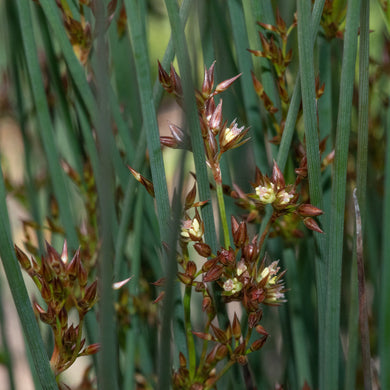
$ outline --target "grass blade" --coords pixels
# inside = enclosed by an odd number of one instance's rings
[[[344,227],[344,214],[345,206],[347,161],[351,120],[352,97],[357,46],[357,38],[360,9],[360,0],[349,0],[348,3],[341,76],[340,85],[340,92],[335,149],[334,171],[332,187],[332,204],[329,231],[329,249],[327,265],[327,293],[324,338],[327,342],[324,354],[324,360],[320,367],[320,390],[338,389],[340,309],[341,281],[341,271]]]
[[[256,164],[262,172],[268,172],[268,162],[265,148],[264,131],[262,128],[262,123],[258,106],[258,98],[254,89],[251,76],[251,70],[253,70],[251,54],[247,50],[249,47],[249,43],[245,24],[245,20],[241,1],[233,0],[228,0],[228,5],[234,40],[235,44],[236,54],[239,69],[242,74],[239,80],[241,87],[244,92],[243,97],[247,120],[251,127],[255,140],[255,156]]]
[[[65,228],[68,242],[70,248],[77,248],[78,244],[78,240],[75,228],[73,224],[72,213],[67,194],[67,188],[65,184],[64,175],[59,163],[59,157],[53,135],[53,128],[50,117],[38,59],[30,11],[30,4],[26,2],[17,2],[20,21],[23,21],[23,27],[21,30],[25,55],[32,93],[34,99],[41,136],[48,162],[48,166],[53,187],[54,192],[59,204],[61,220]]]
[[[390,276],[390,262],[388,256],[390,252],[390,171],[390,108],[387,109],[386,128],[387,141],[386,148],[386,163],[385,168],[384,191],[383,199],[384,199],[383,215],[382,242],[382,255],[381,276],[380,309],[379,338],[381,342],[379,346],[380,359],[381,363],[380,380],[382,389],[390,388],[390,307],[390,284],[388,283]]]

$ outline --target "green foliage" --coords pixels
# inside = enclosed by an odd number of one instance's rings
[[[388,77],[389,1],[347,0],[247,1],[233,0],[165,1],[33,0],[0,2],[3,56],[0,60],[0,129],[12,125],[16,135],[7,132],[7,147],[0,146],[2,174],[0,178],[0,252],[4,271],[23,329],[36,388],[85,389],[212,389],[279,388],[332,390],[390,387],[389,270],[390,151],[387,139],[389,124]],[[8,369],[10,389],[18,382],[5,330],[10,324],[3,311],[7,301],[0,295],[1,362]],[[91,365],[71,384],[66,369],[88,355]],[[26,213],[19,231],[11,228],[9,220],[20,209]],[[33,279],[36,289],[27,292],[21,269]],[[15,175],[19,164],[24,176],[18,180]],[[164,57],[155,62],[155,46]],[[353,206],[353,192],[356,187],[357,205]]]

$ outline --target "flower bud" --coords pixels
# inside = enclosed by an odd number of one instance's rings
[[[234,230],[233,225],[233,216],[232,219],[232,223],[233,237],[234,243],[237,248],[241,248],[247,241],[248,240],[247,227],[245,222],[240,222],[240,224]]]
[[[267,339],[267,336],[265,336],[255,341],[251,344],[250,349],[252,352],[256,351],[262,348]]]
[[[236,313],[234,313],[234,316],[232,326],[233,335],[236,340],[238,340],[241,336],[241,329],[240,322],[238,318]]]
[[[322,229],[320,228],[313,218],[307,217],[306,219],[305,217],[303,221],[305,225],[308,229],[315,231],[319,233],[323,233]]]
[[[213,267],[205,274],[204,273],[203,280],[205,282],[209,282],[218,280],[222,274],[224,270],[224,267],[220,265],[217,265]]]
[[[237,75],[218,84],[215,89],[215,92],[218,93],[222,92],[229,88],[233,83],[236,80],[243,74],[241,73]]]
[[[297,211],[301,216],[306,217],[312,217],[316,216],[324,214],[322,213],[324,212],[320,209],[310,204],[301,204],[297,209]]]
[[[20,264],[24,270],[29,271],[31,267],[31,263],[26,254],[16,245],[14,245],[15,252],[18,260]]]
[[[199,255],[206,258],[210,256],[212,252],[210,246],[204,243],[200,243],[198,242],[193,245],[193,246]]]
[[[228,338],[226,334],[226,332],[221,329],[217,327],[212,324],[211,325],[211,326],[213,330],[215,336],[217,340],[218,341],[223,344],[227,343],[228,342]]]
[[[248,325],[251,329],[255,327],[260,321],[262,317],[262,310],[258,311],[249,313],[248,320]]]
[[[178,277],[178,278],[182,283],[186,285],[190,285],[192,284],[193,278],[190,276],[186,274],[180,272],[179,271],[177,275]]]
[[[89,344],[91,345],[87,346],[83,352],[83,355],[92,355],[97,353],[98,352],[99,352],[101,345],[99,343],[95,343],[93,344]]]
[[[220,345],[218,345],[217,350],[216,348],[215,358],[218,362],[219,361],[223,359],[227,356],[228,353],[228,349],[226,345],[222,344]]]
[[[196,264],[192,261],[188,261],[186,268],[186,274],[192,278],[194,278],[195,275],[197,270]]]

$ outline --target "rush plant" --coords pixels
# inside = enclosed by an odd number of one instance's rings
[[[0,75],[0,254],[4,270],[0,279],[0,364],[8,378],[2,389],[29,388],[21,383],[22,374],[34,389],[173,389],[177,390],[248,389],[345,390],[390,388],[389,259],[390,209],[389,90],[390,6],[386,0],[245,1],[237,0],[155,0],[27,0],[1,2]],[[9,338],[23,337],[11,331],[17,314],[22,325],[31,375],[19,373]],[[16,315],[9,311],[8,288],[16,307]]]

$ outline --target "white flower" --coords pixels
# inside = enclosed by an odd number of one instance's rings
[[[232,278],[234,279],[229,279],[224,283],[223,288],[225,292],[229,292],[230,294],[234,294],[238,292],[242,289],[243,286],[241,282],[236,279],[238,278]]]
[[[268,186],[259,186],[255,188],[255,191],[261,202],[267,204],[273,203],[275,201],[276,197],[274,190],[274,186],[271,182]]]
[[[284,190],[281,190],[277,195],[279,202],[280,205],[284,205],[289,203],[290,201],[294,196],[295,195],[291,194]]]

